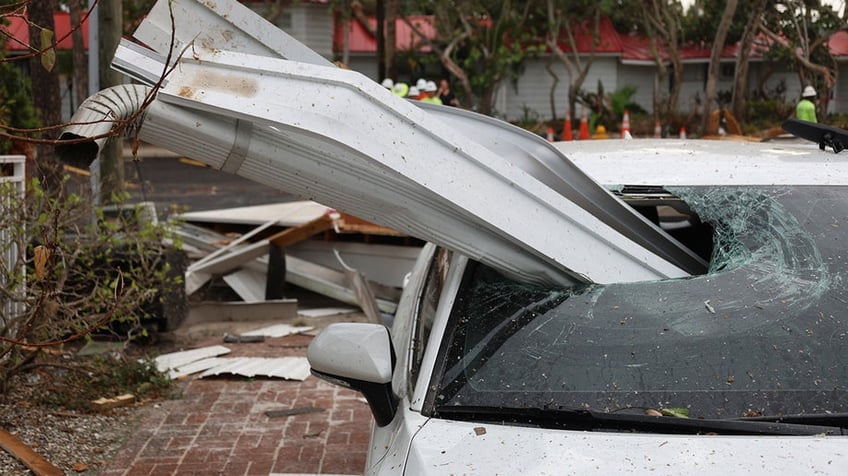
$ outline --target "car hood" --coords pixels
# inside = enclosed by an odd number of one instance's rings
[[[799,436],[704,436],[595,432],[550,430],[488,424],[480,424],[431,419],[416,433],[411,446],[405,474],[535,474],[557,474],[606,475],[626,472],[641,474],[763,474],[772,471],[782,474],[843,474],[848,461],[847,437]]]

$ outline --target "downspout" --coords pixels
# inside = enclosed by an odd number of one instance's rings
[[[91,163],[98,158],[102,146],[113,136],[112,132],[115,127],[136,116],[135,120],[123,129],[124,135],[132,132],[143,120],[142,108],[152,91],[151,87],[143,85],[124,84],[105,89],[87,98],[80,106],[72,117],[69,125],[63,129],[58,141],[67,141],[71,143],[56,145],[56,152],[61,161],[69,165],[81,168],[88,169]]]

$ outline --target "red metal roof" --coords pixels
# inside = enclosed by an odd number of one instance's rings
[[[358,22],[353,20],[348,23],[349,33],[349,52],[354,53],[376,53],[376,37]],[[397,18],[396,23],[396,47],[397,51],[416,50],[422,52],[428,52],[432,49],[409,26],[403,19]],[[622,43],[611,22],[608,18],[603,18],[600,23],[599,42],[595,49],[595,53],[620,53],[622,49]],[[577,50],[583,52],[587,52],[591,50],[593,40],[591,25],[587,22],[575,28],[574,33]],[[437,31],[433,23],[434,17],[429,15],[423,16],[407,16],[408,21],[419,31],[432,40],[437,37]],[[334,33],[334,46],[337,52],[342,50],[344,24],[337,21]],[[564,36],[560,42],[560,48],[567,52],[572,50],[567,40]],[[369,24],[372,30],[376,30],[376,18],[369,18]]]
[[[605,17],[600,20],[599,27],[599,41],[595,48],[595,53],[621,53],[623,48],[623,43],[619,34],[615,30],[613,25],[609,18]],[[586,21],[573,29],[573,34],[576,46],[577,52],[590,52],[594,41],[593,28],[592,22]],[[567,37],[563,35],[558,42],[560,48],[567,53],[572,51]]]
[[[9,52],[29,52],[29,31],[28,26],[24,18],[13,16],[7,16],[6,19],[10,24],[1,26],[0,29],[4,30],[8,36],[6,39],[5,49]],[[70,50],[72,47],[70,15],[64,12],[54,12],[55,33],[55,37],[58,41],[57,48],[60,50]],[[82,24],[84,45],[87,50],[88,46],[88,23],[87,21]]]
[[[650,42],[649,38],[617,33],[608,18],[602,18],[600,25],[600,41],[595,49],[595,53],[608,54],[621,54],[621,61],[637,63],[653,62],[654,58],[650,52]],[[349,26],[349,52],[354,53],[367,53],[374,54],[376,50],[376,38],[356,21],[350,21]],[[422,52],[430,52],[430,47],[416,35],[402,19],[398,19],[396,48],[400,51],[415,50]],[[708,61],[711,55],[711,45],[705,43],[684,45],[681,49],[681,60],[686,61]],[[587,53],[591,50],[593,39],[590,23],[586,22],[573,30],[578,51]],[[848,59],[848,32],[841,31],[834,34],[829,41],[831,52],[835,57]],[[429,38],[437,38],[437,33],[433,23],[433,16],[410,16],[408,20]],[[751,58],[762,58],[772,41],[762,36],[753,44]],[[341,52],[343,27],[338,21],[334,33],[334,48]],[[739,50],[739,44],[725,46],[722,52],[722,59],[735,58]],[[568,41],[563,37],[559,43],[561,48],[567,52],[571,51]],[[668,56],[664,47],[659,45],[661,57],[667,60]],[[368,18],[372,30],[376,28],[376,19]]]
[[[375,53],[377,49],[376,37],[372,34],[359,22],[354,19],[346,23],[349,31],[348,44],[348,50],[352,53]],[[399,18],[396,21],[396,51],[407,51],[412,50],[422,52],[432,51],[430,47],[403,19]],[[437,37],[432,16],[407,16],[407,21],[428,38],[432,39]],[[345,22],[336,21],[333,38],[334,50],[341,51],[343,47]],[[376,31],[376,18],[369,18],[368,22],[372,31]]]

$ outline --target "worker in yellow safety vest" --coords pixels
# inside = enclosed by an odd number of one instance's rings
[[[402,98],[407,97],[410,88],[408,84],[404,82],[398,82],[394,84],[392,91],[394,92],[394,94]]]
[[[797,103],[795,115],[797,119],[812,122],[817,122],[816,109],[815,103],[814,101],[817,93],[813,86],[809,85],[803,89],[801,96],[802,96],[801,100]]]
[[[424,87],[424,91],[421,95],[419,99],[422,101],[441,105],[442,103],[441,99],[438,97],[437,92],[438,89],[434,81],[427,81]]]

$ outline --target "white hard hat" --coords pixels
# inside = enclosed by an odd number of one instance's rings
[[[817,95],[817,93],[813,86],[809,85],[804,88],[804,89],[802,93],[802,97],[813,97]]]
[[[436,91],[438,89],[435,82],[433,81],[427,81],[425,87],[425,91],[431,92]]]
[[[397,95],[401,97],[405,97],[408,93],[409,91],[409,87],[407,84],[402,82],[399,82],[394,84],[392,91]]]
[[[390,78],[386,78],[382,81],[381,85],[386,88],[388,89],[392,89],[394,85],[394,83],[392,79]]]
[[[419,91],[427,89],[426,88],[427,81],[425,79],[421,78],[419,79],[418,79],[415,86]]]
[[[407,94],[408,97],[415,97],[419,96],[420,93],[418,88],[414,86],[410,88],[408,93]]]

